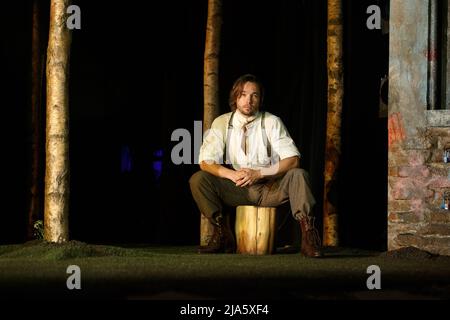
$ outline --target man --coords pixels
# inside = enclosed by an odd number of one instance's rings
[[[321,257],[320,239],[313,223],[312,211],[315,201],[310,189],[306,171],[299,168],[300,154],[279,117],[259,110],[264,98],[264,89],[259,80],[253,75],[245,75],[236,80],[230,93],[230,105],[232,112],[217,117],[213,122],[210,130],[206,134],[200,150],[199,161],[201,170],[193,175],[190,180],[192,195],[200,210],[214,226],[214,232],[207,245],[199,247],[199,253],[234,252],[234,237],[224,221],[222,210],[223,203],[230,206],[250,205],[274,207],[289,201],[291,206],[293,217],[300,222],[302,234],[301,253],[309,257]]]

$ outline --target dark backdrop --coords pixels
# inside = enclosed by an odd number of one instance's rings
[[[79,1],[73,2],[81,7],[81,30],[74,30],[71,57],[70,110],[71,201],[70,222],[71,238],[83,241],[132,243],[197,244],[199,236],[199,216],[188,187],[188,178],[198,169],[197,165],[173,165],[169,154],[177,142],[171,142],[171,133],[177,128],[186,128],[193,134],[194,120],[202,120],[203,96],[203,57],[207,1],[135,2]],[[227,0],[224,4],[220,68],[221,112],[228,112],[228,92],[233,81],[243,73],[254,73],[264,81],[267,92],[265,108],[282,118],[303,155],[302,167],[309,171],[313,189],[318,201],[317,211],[320,215],[322,209],[324,146],[325,141],[327,88],[326,77],[326,0],[247,1]],[[366,9],[373,1],[346,1],[345,5],[346,42],[345,47],[346,93],[344,110],[342,167],[338,192],[342,244],[358,247],[384,248],[386,241],[386,170],[387,160],[385,119],[378,118],[378,94],[380,74],[387,65],[387,41],[379,32],[366,29]],[[0,236],[2,242],[24,241],[25,232],[29,170],[29,138],[28,119],[30,60],[31,1],[19,1],[5,5],[1,11],[1,67],[4,72],[2,88],[2,106],[4,129],[3,159],[7,160],[2,225],[6,226]],[[46,9],[42,21],[49,20]]]

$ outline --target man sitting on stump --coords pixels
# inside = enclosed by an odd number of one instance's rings
[[[255,76],[247,74],[236,80],[230,93],[229,101],[232,112],[221,115],[214,120],[210,130],[206,134],[200,150],[199,161],[201,171],[196,172],[190,179],[190,185],[193,197],[202,213],[214,227],[214,232],[207,245],[199,247],[199,253],[235,252],[234,236],[224,220],[222,208],[224,204],[231,206],[249,205],[269,207],[275,207],[289,201],[293,217],[299,221],[302,233],[301,254],[310,257],[321,257],[320,239],[317,230],[314,226],[312,211],[315,201],[310,189],[307,172],[299,168],[300,160],[300,153],[280,118],[265,111],[260,111],[264,96],[264,90],[260,81]]]

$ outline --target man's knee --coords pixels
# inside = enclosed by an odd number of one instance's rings
[[[295,177],[302,177],[307,178],[308,176],[308,174],[306,170],[299,168],[293,168],[289,170],[288,170],[287,174],[292,176]]]
[[[191,188],[194,187],[194,188],[197,187],[206,181],[208,181],[211,177],[212,175],[205,171],[201,170],[199,171],[198,171],[192,175],[189,181]]]

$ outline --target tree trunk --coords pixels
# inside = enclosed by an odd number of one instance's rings
[[[69,237],[68,227],[69,205],[69,116],[68,93],[71,34],[66,25],[66,9],[69,4],[69,0],[51,0],[49,41],[47,52],[47,110],[46,133],[46,164],[44,212],[45,240],[59,243],[68,241]]]
[[[208,13],[206,35],[204,58],[204,114],[203,129],[204,131],[210,128],[213,121],[219,114],[220,110],[219,103],[219,65],[220,43],[220,37],[222,21],[222,0],[208,0]]]
[[[40,151],[41,143],[41,137],[42,87],[44,65],[41,47],[41,34],[40,15],[39,0],[33,0],[32,9],[32,39],[31,80],[31,157],[31,171],[30,194],[30,205],[28,215],[28,219],[27,238],[31,240],[34,236],[34,223],[41,218],[41,179],[41,155]]]
[[[336,206],[337,175],[341,151],[341,119],[344,89],[343,82],[343,62],[342,57],[343,49],[342,0],[328,0],[328,18],[327,47],[328,55],[327,59],[328,69],[328,103],[327,122],[326,145],[325,155],[324,190],[323,244],[329,246],[338,246],[338,214]]]
[[[219,105],[219,64],[220,42],[220,38],[222,19],[222,0],[208,0],[208,12],[205,47],[204,58],[204,109],[203,130],[204,132],[210,128],[213,121],[219,114],[220,110]],[[208,239],[212,234],[213,228],[209,221],[201,214],[200,237],[200,245],[206,245]]]

